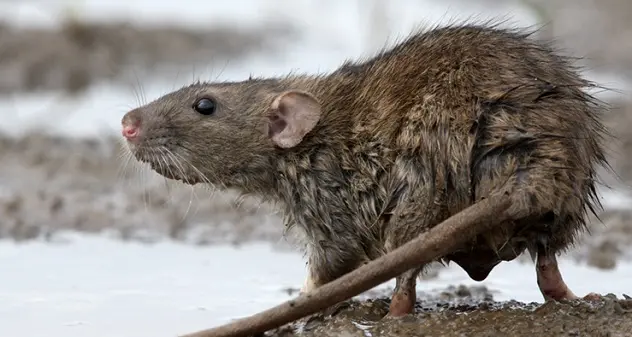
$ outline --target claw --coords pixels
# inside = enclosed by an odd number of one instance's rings
[[[537,260],[537,279],[540,290],[546,300],[550,300],[559,301],[580,299],[580,297],[575,295],[568,287],[564,281],[561,274],[555,256],[538,255]],[[583,297],[582,299],[588,301],[600,301],[603,297],[599,294],[592,292]]]
[[[396,291],[393,295],[390,305],[389,312],[386,317],[394,317],[392,318],[402,317],[414,313],[415,299],[415,294],[410,292],[402,291]]]

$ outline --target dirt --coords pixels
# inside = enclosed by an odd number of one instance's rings
[[[264,334],[270,337],[290,337],[294,336],[309,337],[403,337],[408,336],[457,337],[478,336],[482,337],[563,336],[619,337],[632,336],[632,299],[625,294],[621,299],[610,293],[595,301],[576,300],[563,302],[533,303],[521,303],[516,301],[498,302],[493,300],[493,295],[484,287],[452,286],[436,294],[419,293],[415,314],[396,319],[385,317],[388,311],[389,299],[386,295],[369,298],[360,298],[345,302],[322,312]]]

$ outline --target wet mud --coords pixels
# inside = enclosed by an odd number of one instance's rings
[[[345,302],[315,315],[266,333],[270,337],[327,337],[331,336],[368,337],[400,337],[409,336],[424,337],[465,337],[474,336],[481,337],[582,336],[592,336],[615,337],[632,336],[632,299],[626,295],[604,294],[601,300],[593,301],[578,300],[563,302],[531,303],[522,303],[514,301],[500,302],[493,301],[493,295],[484,287],[471,287],[460,286],[448,288],[437,294],[428,294],[420,293],[415,314],[399,318],[384,317],[388,311],[389,300],[387,296],[379,296],[366,300],[360,298]]]

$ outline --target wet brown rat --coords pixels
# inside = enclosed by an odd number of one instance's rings
[[[191,184],[206,183],[223,189],[231,188],[276,202],[284,209],[286,226],[302,233],[308,257],[308,276],[302,291],[306,293],[396,249],[480,200],[506,194],[511,203],[511,218],[475,237],[438,259],[458,263],[474,280],[483,280],[498,263],[512,260],[526,250],[536,259],[537,282],[545,298],[557,300],[576,298],[563,281],[555,256],[569,247],[586,228],[586,214],[600,208],[596,190],[596,172],[599,166],[607,166],[603,144],[608,134],[600,119],[605,106],[585,91],[595,85],[581,77],[569,58],[563,57],[546,44],[533,39],[528,32],[474,24],[449,26],[415,33],[393,47],[361,62],[347,62],[329,74],[307,75],[298,74],[266,79],[253,78],[239,82],[198,83],[187,86],[127,113],[121,123],[132,154],[164,176]],[[424,266],[420,265],[398,275],[389,315],[401,316],[414,311],[416,277]]]

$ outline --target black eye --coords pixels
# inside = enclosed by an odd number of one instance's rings
[[[199,113],[203,115],[211,115],[215,112],[216,108],[216,104],[214,100],[207,98],[203,98],[196,101],[196,102],[193,106],[194,109]]]

